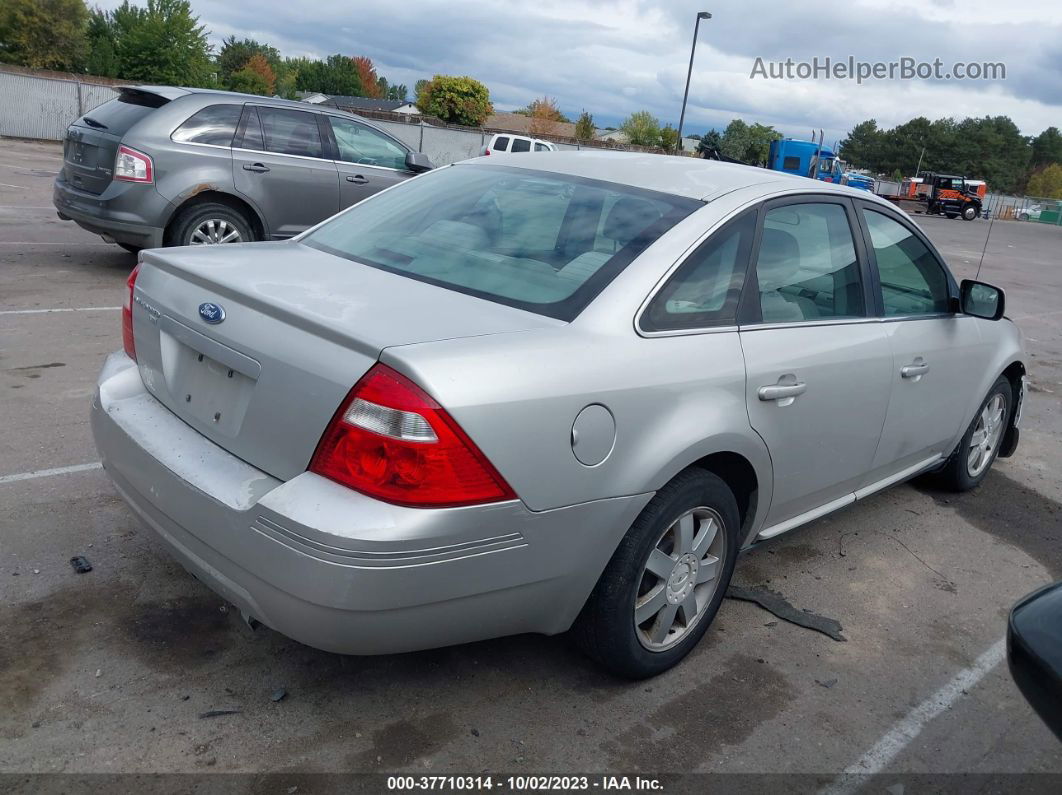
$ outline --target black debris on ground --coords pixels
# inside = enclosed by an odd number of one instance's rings
[[[822,616],[807,610],[801,610],[795,607],[779,593],[763,587],[750,587],[731,585],[728,589],[726,598],[755,603],[781,619],[799,626],[822,633],[836,641],[843,642],[848,641],[841,633],[843,628],[839,622],[834,619]]]

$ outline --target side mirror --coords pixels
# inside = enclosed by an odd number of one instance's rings
[[[960,287],[961,301],[961,311],[965,314],[991,320],[999,320],[1004,316],[1005,306],[1005,295],[1002,289],[986,283],[970,280],[963,280]]]
[[[406,168],[410,171],[417,173],[425,172],[433,169],[434,167],[428,156],[420,152],[409,151],[406,156],[405,161]]]
[[[1012,676],[1025,698],[1049,727],[1062,741],[1062,581],[1039,590],[1025,597],[1015,605],[1010,614],[1007,635],[1007,649],[1008,663]]]

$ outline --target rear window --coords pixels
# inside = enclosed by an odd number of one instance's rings
[[[227,147],[231,145],[235,130],[244,106],[233,104],[219,104],[204,108],[193,115],[175,130],[171,137],[175,142],[208,144]]]
[[[698,201],[611,183],[546,172],[515,168],[462,165],[441,169],[416,178],[352,207],[300,239],[304,244],[373,267],[562,320],[571,321],[633,259],[667,230],[702,204]]]
[[[117,136],[122,136],[134,125],[147,116],[155,109],[167,103],[169,100],[152,93],[137,91],[125,91],[117,98],[106,102],[85,114],[75,123],[81,126],[101,130]]]
[[[505,136],[498,136],[491,147],[493,151],[504,152],[509,144],[509,137]]]

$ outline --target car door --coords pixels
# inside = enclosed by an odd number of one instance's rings
[[[859,214],[873,269],[874,293],[894,362],[890,374],[891,399],[868,484],[911,468],[917,469],[950,452],[948,448],[963,426],[965,406],[989,363],[978,329],[976,318],[954,313],[959,292],[955,282],[928,242],[915,227],[890,209],[866,202],[859,202]]]
[[[328,152],[314,113],[282,107],[247,105],[233,148],[233,172],[236,189],[258,207],[265,220],[268,236],[275,239],[290,237],[338,212],[340,191],[337,168]]]
[[[738,332],[746,365],[746,401],[750,422],[769,448],[774,472],[773,496],[761,537],[774,535],[854,499],[853,493],[871,468],[888,405],[892,357],[882,324],[873,318],[868,293],[869,271],[853,204],[844,197],[816,194],[775,200],[764,205],[753,262],[743,291]]]
[[[406,167],[405,159],[408,150],[396,141],[367,125],[348,118],[327,115],[322,117],[334,145],[335,164],[339,172],[340,200],[341,209],[351,206],[366,197],[407,179],[414,175]]]

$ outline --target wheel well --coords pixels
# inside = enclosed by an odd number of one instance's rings
[[[690,465],[711,472],[724,481],[734,494],[738,505],[742,531],[746,531],[754,516],[758,491],[758,482],[755,471],[750,462],[740,454],[729,452],[720,452],[706,456]]]
[[[165,232],[165,239],[169,241],[174,226],[182,214],[191,208],[206,203],[216,203],[225,205],[247,217],[251,224],[256,240],[265,240],[265,233],[263,221],[253,207],[246,202],[232,195],[218,191],[206,190],[198,193],[184,201],[175,211],[168,222]]]
[[[1011,382],[1012,389],[1018,389],[1021,379],[1026,373],[1026,368],[1022,362],[1018,361],[1012,363],[1003,371],[1003,375]]]

